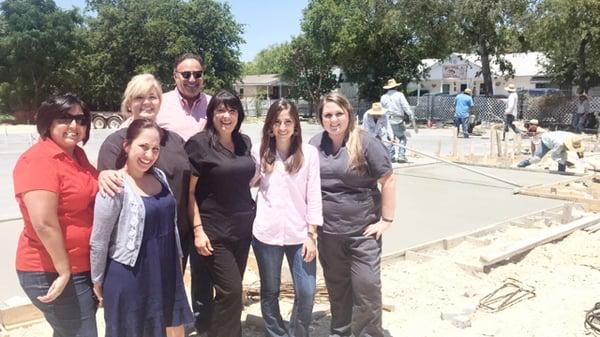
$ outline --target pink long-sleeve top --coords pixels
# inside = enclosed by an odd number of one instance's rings
[[[302,244],[307,237],[308,224],[319,226],[323,225],[320,173],[318,152],[315,147],[303,143],[302,148],[304,156],[303,165],[296,174],[287,174],[281,157],[277,154],[272,173],[260,172],[260,182],[257,197],[257,211],[253,226],[253,234],[257,239],[266,244],[279,246],[288,245]],[[256,147],[253,152],[258,166],[260,162],[258,151],[260,147]],[[261,169],[257,166],[257,172]]]

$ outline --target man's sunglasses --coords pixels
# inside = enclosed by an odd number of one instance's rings
[[[63,114],[65,115],[60,116],[54,119],[60,124],[71,124],[73,120],[74,121],[79,125],[87,125],[89,121],[87,116],[83,114],[77,115]]]
[[[176,73],[180,74],[184,79],[188,80],[193,75],[195,79],[198,79],[203,77],[203,71],[189,71],[177,72],[176,70]]]

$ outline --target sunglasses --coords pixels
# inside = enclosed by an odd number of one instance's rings
[[[65,115],[55,118],[55,120],[60,124],[71,124],[73,120],[74,121],[79,125],[87,125],[89,121],[87,116],[82,114],[81,115],[77,115],[63,114]]]
[[[184,79],[189,80],[192,75],[193,75],[194,78],[198,79],[203,77],[203,71],[189,71],[177,72],[176,70],[176,73],[180,74]]]

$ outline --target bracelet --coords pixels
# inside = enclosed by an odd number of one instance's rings
[[[310,238],[315,241],[317,240],[318,236],[319,235],[315,232],[308,232],[307,234],[309,238]]]
[[[388,219],[382,216],[381,219],[381,220],[385,222],[392,223],[393,221],[393,219]]]
[[[202,224],[196,224],[198,225],[194,225],[193,228],[194,229],[198,227],[202,227]]]

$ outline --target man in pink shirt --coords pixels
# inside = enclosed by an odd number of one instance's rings
[[[190,53],[182,54],[175,62],[173,69],[173,75],[176,85],[175,89],[167,93],[163,94],[160,110],[157,116],[157,121],[158,125],[170,131],[177,133],[186,141],[192,136],[203,130],[206,120],[206,110],[212,96],[203,93],[204,67],[203,59],[198,55]]]
[[[186,141],[197,133],[203,130],[206,123],[206,112],[211,96],[203,93],[204,65],[203,59],[198,55],[190,53],[186,53],[177,58],[173,67],[173,75],[176,85],[175,89],[162,95],[162,102],[156,120],[158,125],[181,136]],[[213,283],[206,266],[199,257],[193,243],[195,238],[191,236],[183,239],[182,245],[184,252],[183,269],[189,253],[191,276],[191,287],[192,307],[195,318],[195,328],[199,335],[208,330],[211,318],[212,307],[214,303],[213,292]],[[187,214],[180,214],[177,216],[187,216]],[[189,182],[184,185],[189,186]]]

